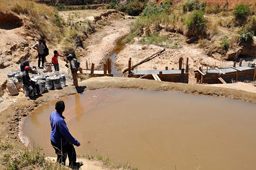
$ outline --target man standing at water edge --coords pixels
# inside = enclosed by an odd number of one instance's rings
[[[80,145],[79,141],[74,138],[70,133],[66,125],[66,122],[64,121],[65,117],[62,115],[65,109],[65,105],[63,101],[58,101],[55,106],[56,111],[53,111],[50,116],[51,130],[51,143],[57,155],[57,162],[58,162],[65,165],[65,162],[68,154],[69,160],[69,167],[73,169],[79,169],[79,167],[83,165],[81,162],[76,162],[76,153],[75,149],[73,145],[75,145],[79,147]]]

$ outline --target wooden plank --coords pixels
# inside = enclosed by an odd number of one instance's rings
[[[166,50],[164,49],[162,50],[157,52],[150,56],[138,63],[132,66],[131,65],[131,70],[132,70],[136,67],[144,63],[145,62],[146,62],[152,59],[160,54]],[[128,69],[130,68],[127,68],[123,70],[122,73],[126,73],[125,72],[130,70]],[[129,67],[129,63],[128,66]]]
[[[256,66],[254,70],[253,81],[255,81],[256,71]]]
[[[236,83],[238,81],[239,73],[241,71],[237,70],[236,75]]]
[[[155,80],[157,81],[161,81],[161,80],[158,76],[158,75],[153,73],[152,75]]]
[[[214,68],[222,74],[226,74],[220,70],[218,68]]]
[[[234,67],[230,67],[232,68],[239,71],[243,71],[241,69]]]
[[[107,65],[108,69],[108,74],[111,74],[111,61],[109,57],[108,59],[108,67]]]
[[[93,77],[94,71],[94,63],[92,63],[91,70],[91,74]]]
[[[139,77],[140,79],[145,77],[151,74],[146,74],[144,75],[143,75]]]
[[[188,72],[189,68],[188,64],[189,60],[189,58],[187,58],[186,63],[186,71],[184,72]]]
[[[182,68],[183,59],[184,58],[180,57],[179,62],[179,70],[183,69]]]
[[[201,70],[197,69],[199,70],[195,70],[198,71],[201,75],[205,76],[205,72],[204,74]]]
[[[226,84],[228,84],[223,80],[224,79],[220,77],[217,79],[219,79],[221,83]]]

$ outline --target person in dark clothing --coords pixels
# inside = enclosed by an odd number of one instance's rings
[[[29,88],[29,94],[31,95],[34,88],[36,88],[37,94],[39,96],[41,96],[40,91],[39,84],[31,80],[28,72],[30,71],[30,67],[28,66],[26,66],[25,69],[26,70],[22,72],[22,76],[23,84]]]
[[[28,66],[30,67],[30,70],[29,71],[34,74],[37,74],[37,71],[34,71],[29,65],[29,60],[27,60],[23,61],[20,65],[20,68],[21,72],[25,71],[25,67]]]
[[[49,50],[46,44],[46,36],[43,35],[41,38],[43,41],[43,45],[45,46],[44,53],[44,61],[46,61],[46,56],[50,55],[49,54]]]
[[[78,168],[84,164],[80,162],[76,162],[76,153],[75,149],[73,145],[75,145],[79,147],[80,145],[79,141],[73,137],[70,133],[65,121],[65,117],[62,115],[65,109],[65,105],[63,101],[58,101],[55,105],[55,107],[56,111],[53,111],[50,116],[51,129],[51,133],[50,137],[51,139],[51,143],[57,155],[57,162],[58,162],[65,165],[65,162],[68,155],[69,159],[69,167],[75,169],[80,169]]]
[[[29,60],[27,60],[23,61],[20,65],[20,69],[22,72],[25,71],[25,67],[28,66],[29,66]]]
[[[78,69],[76,62],[77,62],[76,58],[72,56],[74,55],[70,54],[69,54],[67,58],[70,63],[70,67],[72,75],[73,81],[73,86],[78,87],[77,73]]]

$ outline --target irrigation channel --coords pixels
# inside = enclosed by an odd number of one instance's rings
[[[122,42],[126,37],[127,36],[123,36],[123,37],[117,40],[115,48],[111,51],[109,58],[110,58],[112,63],[111,66],[111,70],[114,78],[115,77],[121,77],[122,73],[117,71],[116,70],[114,63],[116,55],[121,51],[124,49],[125,45],[126,44],[122,44]]]
[[[128,162],[141,170],[170,170],[189,169],[226,170],[230,169],[235,170],[249,170],[256,169],[256,112],[255,114],[256,105],[230,99],[199,96],[174,92],[159,92],[125,89],[100,89],[62,98],[65,101],[66,107],[64,114],[69,129],[73,135],[81,142],[81,146],[75,149],[79,155],[91,154],[109,157],[112,162],[124,164]],[[47,156],[55,156],[54,151],[50,143],[50,128],[49,115],[53,111],[56,100],[36,108],[31,115],[25,119],[22,126],[23,136],[28,138],[32,146],[41,146]]]

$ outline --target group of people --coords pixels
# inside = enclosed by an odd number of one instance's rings
[[[42,36],[38,43],[33,46],[34,49],[37,50],[38,54],[38,68],[40,68],[40,63],[42,63],[42,69],[44,66],[45,61],[46,63],[46,56],[49,55],[49,50],[46,44],[46,37],[44,36]],[[72,75],[73,81],[73,86],[78,87],[77,74],[78,69],[82,74],[82,70],[80,67],[80,63],[76,58],[74,55],[70,54],[67,57],[68,62],[70,63],[70,67]],[[59,54],[57,50],[54,50],[54,52],[51,63],[53,64],[55,71],[60,71],[58,59],[58,57],[66,57],[64,56]]]

